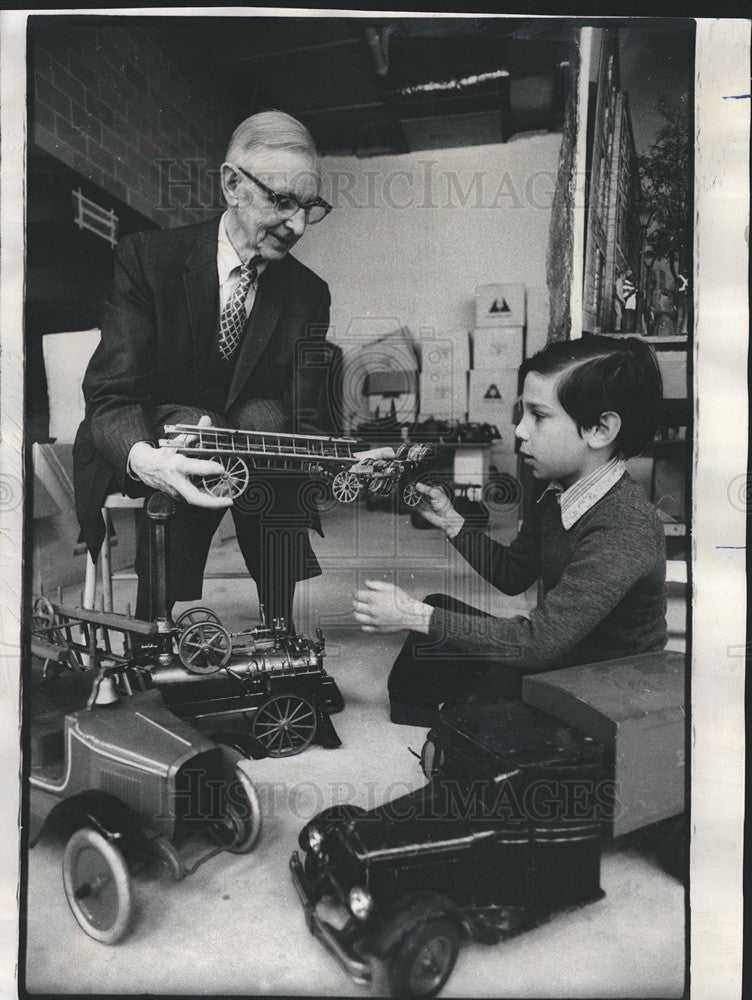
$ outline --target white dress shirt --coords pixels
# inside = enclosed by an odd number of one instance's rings
[[[219,285],[219,313],[218,318],[240,280],[240,269],[243,263],[232,244],[226,228],[227,212],[225,212],[220,221],[218,233],[217,262]],[[255,282],[250,288],[245,303],[246,316],[250,315],[255,298],[257,284]],[[265,261],[257,264],[258,276],[262,273],[266,265]]]
[[[227,211],[220,220],[218,231],[217,254],[217,265],[219,285],[219,312],[217,318],[217,329],[219,325],[219,316],[240,280],[240,269],[243,263],[231,242],[226,227]],[[257,282],[250,287],[245,303],[246,316],[250,315],[255,298]],[[132,448],[127,461],[127,474],[134,478],[131,468]],[[262,273],[266,265],[265,261],[257,264],[258,276]]]
[[[567,531],[610,490],[622,477],[626,471],[626,466],[623,460],[615,456],[606,463],[573,484],[566,491],[557,481],[550,482],[537,502],[542,502],[544,496],[549,492],[557,493],[561,509],[562,525]]]

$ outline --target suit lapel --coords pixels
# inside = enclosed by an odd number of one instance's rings
[[[282,296],[281,282],[283,266],[271,264],[260,277],[253,305],[237,358],[226,404],[228,410],[237,398],[257,364],[273,333],[280,316]]]
[[[216,336],[218,324],[219,298],[219,290],[217,266],[217,241],[219,217],[206,224],[197,231],[197,239],[186,258],[186,272],[183,279],[197,365],[201,363]]]

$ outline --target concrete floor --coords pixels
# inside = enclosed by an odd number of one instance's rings
[[[298,588],[297,631],[312,635],[314,627],[323,627],[327,640],[327,669],[336,679],[345,698],[345,711],[332,719],[344,745],[335,751],[314,746],[297,757],[245,763],[259,793],[264,817],[263,837],[254,852],[245,856],[219,855],[180,884],[164,879],[136,882],[137,921],[131,935],[116,947],[101,946],[81,932],[69,912],[62,889],[60,844],[46,837],[29,853],[26,988],[33,993],[92,993],[338,995],[367,995],[367,989],[353,985],[331,956],[308,934],[287,865],[302,824],[317,810],[340,801],[370,807],[425,783],[409,747],[419,751],[426,731],[390,724],[387,713],[385,679],[404,636],[368,636],[354,627],[350,613],[351,592],[363,578],[394,579],[417,596],[440,589],[496,613],[518,613],[526,608],[526,600],[489,593],[437,532],[412,530],[407,518],[394,518],[382,511],[338,507],[324,514],[326,538],[314,543],[325,574]],[[665,997],[682,995],[684,975],[684,889],[660,870],[649,850],[609,843],[603,855],[601,901],[558,915],[539,928],[497,946],[468,945],[462,952],[443,996],[508,997]],[[214,608],[230,631],[256,624],[255,587],[242,579],[208,579],[202,603]],[[240,574],[243,565],[232,540],[214,547],[208,571]],[[682,648],[683,604],[674,601],[670,610],[673,648]],[[115,585],[116,611],[135,599],[135,582],[120,578]],[[492,525],[499,538],[509,538],[514,526],[513,514],[496,513]]]

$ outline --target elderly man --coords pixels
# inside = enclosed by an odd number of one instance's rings
[[[90,362],[83,385],[87,411],[74,444],[76,508],[84,539],[93,555],[98,553],[104,534],[100,510],[104,497],[115,487],[133,496],[160,489],[181,500],[171,526],[169,601],[200,599],[209,545],[230,500],[202,492],[190,478],[223,470],[215,464],[156,447],[167,423],[199,423],[269,431],[316,432],[323,399],[321,358],[329,320],[330,295],[326,283],[288,253],[307,228],[325,217],[331,207],[317,195],[320,181],[317,151],[306,128],[294,118],[275,110],[248,117],[233,133],[220,174],[227,211],[209,222],[178,229],[146,232],[123,238],[117,247],[112,288],[103,315],[101,341]],[[276,478],[260,488],[261,502],[232,507],[239,546],[269,617],[290,617],[296,580],[321,573],[307,537],[309,526],[321,532],[317,511],[304,502],[294,480]],[[148,537],[142,520],[137,545],[138,617],[151,618],[147,584]]]

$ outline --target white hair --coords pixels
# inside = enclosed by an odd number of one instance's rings
[[[239,157],[243,153],[248,153],[260,149],[294,149],[305,153],[318,165],[318,154],[312,137],[307,128],[295,118],[279,110],[268,110],[253,115],[241,122],[232,134],[227,151],[226,160],[231,161]]]

